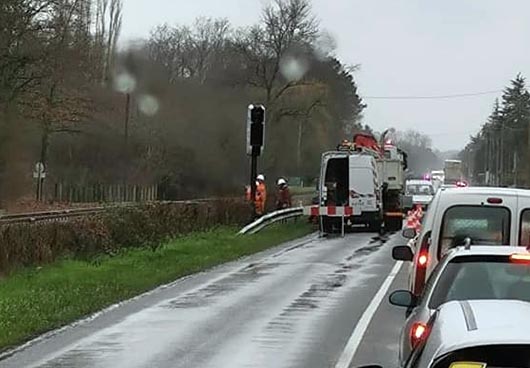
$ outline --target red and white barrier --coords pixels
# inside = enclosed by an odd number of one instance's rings
[[[350,216],[354,215],[353,207],[349,206],[322,206],[324,207],[316,206],[306,206],[303,210],[303,215],[314,216],[324,216],[337,217]]]

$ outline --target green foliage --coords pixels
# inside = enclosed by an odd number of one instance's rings
[[[60,326],[97,311],[113,303],[132,297],[159,285],[183,276],[209,268],[215,265],[257,252],[286,241],[298,238],[312,231],[308,223],[297,223],[272,227],[252,236],[236,236],[237,227],[220,227],[202,232],[194,232],[164,244],[155,250],[140,248],[121,250],[120,255],[99,257],[97,262],[71,259],[61,261],[42,267],[24,269],[13,274],[8,278],[0,281],[0,350],[22,342],[36,335]]]
[[[90,260],[103,254],[112,255],[123,249],[134,247],[147,247],[155,249],[165,240],[195,231],[202,231],[222,225],[241,224],[249,219],[249,209],[247,203],[230,200],[213,200],[212,201],[181,203],[156,203],[110,210],[101,215],[66,221],[46,222],[31,224],[24,223],[7,225],[0,227],[0,274],[4,274],[15,268],[46,264],[63,257],[70,257]]]
[[[520,73],[505,89],[500,102],[496,100],[493,110],[481,130],[477,135],[470,137],[470,141],[460,155],[464,162],[469,177],[473,179],[475,183],[482,184],[504,186],[530,186],[530,164],[528,158],[529,152],[530,100],[530,94],[526,86],[526,79]]]

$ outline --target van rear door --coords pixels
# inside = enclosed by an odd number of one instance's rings
[[[350,202],[355,215],[359,215],[363,212],[373,212],[377,211],[377,200],[376,196],[377,188],[377,174],[374,159],[368,156],[356,156],[354,155],[350,157],[349,183],[350,181]]]
[[[348,154],[342,153],[332,153],[325,153],[322,160],[322,169],[320,182],[321,190],[321,204],[325,206],[344,206],[349,204],[349,177]]]

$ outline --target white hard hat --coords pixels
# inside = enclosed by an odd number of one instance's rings
[[[278,178],[277,185],[282,185],[287,183],[285,179],[281,178],[279,180]]]
[[[257,177],[257,180],[265,181],[265,178],[263,174],[259,174]]]

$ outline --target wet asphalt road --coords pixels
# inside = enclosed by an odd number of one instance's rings
[[[386,367],[395,367],[397,359],[396,343],[405,312],[388,305],[386,294],[376,310],[357,348],[352,350],[351,337],[365,311],[395,265],[391,257],[391,246],[404,243],[398,235],[380,237],[372,233],[354,233],[343,238],[319,239],[314,235],[176,282],[117,306],[98,315],[33,342],[0,361],[0,367],[79,367],[155,367],[159,368],[202,367],[338,367],[346,361],[350,366],[378,363]],[[391,283],[390,291],[405,286],[404,266]],[[349,349],[352,357],[343,359]]]

